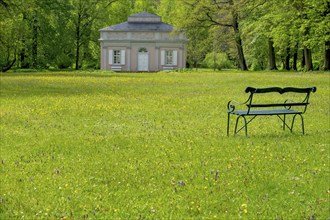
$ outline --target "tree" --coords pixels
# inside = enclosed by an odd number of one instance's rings
[[[20,59],[21,67],[27,68],[31,67],[32,68],[37,68],[44,65],[40,61],[39,51],[42,50],[42,46],[44,45],[42,41],[43,37],[39,31],[45,27],[41,27],[41,24],[47,24],[42,20],[46,18],[45,13],[43,6],[45,2],[42,0],[38,1],[34,0],[28,0],[20,5],[20,12],[22,15],[22,22],[24,29],[22,33],[21,43],[22,47],[20,51]]]
[[[188,48],[189,54],[188,52],[187,60],[190,68],[191,67],[198,68],[200,63],[204,60],[204,58],[206,55],[212,48],[209,47],[210,44],[208,36],[208,30],[201,28],[197,28],[193,29],[189,29],[186,33],[189,41],[188,42]]]
[[[9,2],[9,1],[0,0],[0,18],[1,16],[0,25],[0,30],[1,28],[0,37],[0,66],[1,72],[5,72],[12,68],[16,62],[17,58],[16,60],[17,53],[20,47],[20,34],[21,26],[19,13],[16,6],[17,2],[13,1]]]
[[[88,53],[89,43],[93,25],[95,20],[99,19],[99,15],[101,10],[105,10],[114,3],[119,0],[95,0],[97,1],[89,0],[74,0],[73,3],[73,11],[72,9],[73,16],[72,16],[74,28],[75,38],[75,69],[79,69],[81,62],[81,51],[82,47],[85,47],[84,56],[89,56]]]
[[[135,0],[133,8],[133,13],[138,13],[143,11],[151,13],[156,13],[158,7],[160,3],[160,0]]]
[[[177,0],[161,0],[158,7],[157,8],[157,14],[161,16],[164,23],[165,22],[171,24],[180,23],[180,19],[179,21],[177,14],[178,16],[181,12],[179,8],[179,4]]]
[[[175,32],[184,32],[188,40],[187,51],[187,66],[193,68],[198,68],[202,63],[207,53],[211,52],[212,48],[209,46],[212,41],[210,37],[209,28],[202,25],[195,19],[191,19],[191,11],[187,10],[187,6],[184,2],[180,1],[176,1],[172,2],[172,0],[167,0],[161,3],[158,9],[164,16],[165,13],[165,22],[168,22],[175,26],[176,28]],[[175,7],[170,4],[174,3]]]
[[[74,62],[75,54],[74,35],[72,34],[73,30],[72,19],[72,14],[73,6],[69,0],[54,0],[45,5],[45,9],[46,7],[48,12],[47,26],[44,25],[45,28],[41,29],[42,34],[45,30],[49,34],[43,34],[44,48],[46,58],[48,65],[58,68],[68,68],[72,66]]]
[[[293,50],[294,62],[293,61],[295,67],[297,56],[296,52],[298,48],[303,48],[303,65],[305,65],[305,70],[310,71],[314,69],[313,64],[313,57],[320,61],[323,57],[318,55],[321,51],[320,48],[324,48],[326,41],[330,40],[329,9],[329,2],[321,0],[303,0],[299,1],[286,1],[284,5],[275,7],[273,11],[274,17],[278,25],[272,29],[275,36],[275,45],[279,46],[282,45],[282,51],[287,50],[288,46],[292,52]],[[287,36],[287,38],[283,40],[283,36]],[[282,10],[284,6],[286,10]],[[311,56],[313,52],[315,56]]]
[[[330,13],[330,2],[327,0],[319,1],[321,0],[311,0],[306,2],[306,13],[309,19],[306,23],[309,24],[310,32],[310,39],[308,39],[308,43],[315,48],[322,48],[323,52],[324,53],[320,53],[320,57],[324,57],[323,68],[326,70],[330,70]]]
[[[244,2],[243,0],[226,0],[222,1],[210,0],[203,0],[199,1],[195,0],[185,1],[185,3],[189,9],[188,10],[192,16],[190,19],[194,21],[198,21],[202,25],[209,28],[213,26],[230,27],[234,33],[234,39],[236,47],[239,66],[242,70],[248,70],[245,59],[243,49],[240,27],[239,23],[241,18],[239,9]]]
[[[272,0],[127,0],[0,0],[0,71],[6,71],[15,66],[19,68],[66,68],[75,67],[75,69],[96,67],[100,58],[99,54],[98,29],[125,21],[130,14],[145,11],[162,15],[163,21],[178,27],[175,31],[180,32],[184,30],[189,40],[188,47],[188,62],[197,68],[209,53],[226,53],[230,60],[234,60],[243,71],[248,69],[247,62],[252,69],[265,69],[268,63],[270,69],[277,70],[276,62],[282,61],[284,69],[302,69],[309,70],[322,68],[326,70],[330,70],[330,2],[326,0],[284,0],[280,2]],[[302,60],[301,64],[296,61]]]
[[[330,41],[326,41],[325,44],[324,61],[325,59],[324,64],[324,70],[325,70],[329,71],[330,69]]]
[[[269,69],[272,70],[277,70],[276,62],[275,51],[273,44],[274,44],[272,40],[272,39],[269,38],[268,41],[268,53]]]

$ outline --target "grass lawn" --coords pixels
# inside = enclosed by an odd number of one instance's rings
[[[111,73],[96,71],[91,73],[83,72],[59,72],[11,73],[1,74],[0,100],[1,104],[0,199],[0,219],[188,219],[326,219],[330,217],[330,116],[330,73],[237,72],[133,73]],[[304,117],[306,135],[302,135],[298,117],[294,133],[281,130],[282,122],[275,116],[258,118],[249,125],[249,138],[242,133],[235,136],[226,137],[227,102],[232,99],[243,101],[248,97],[244,92],[246,86],[263,87],[274,86],[317,87],[316,93],[311,94],[310,104]]]

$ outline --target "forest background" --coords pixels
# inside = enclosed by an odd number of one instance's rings
[[[0,0],[0,68],[2,72],[12,69],[96,69],[100,67],[99,29],[126,21],[129,15],[144,11],[162,16],[163,22],[176,26],[176,31],[185,31],[189,40],[187,58],[187,67],[205,67],[217,69],[228,68],[238,68],[242,70],[283,70],[330,70],[330,0],[324,0]]]

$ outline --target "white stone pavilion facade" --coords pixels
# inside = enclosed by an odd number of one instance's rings
[[[156,15],[144,12],[138,14],[134,14],[128,17],[128,21],[123,23],[108,27],[100,30],[101,62],[101,69],[119,71],[132,72],[145,71],[143,72],[153,71],[170,70],[180,68],[184,68],[186,64],[186,56],[187,50],[186,46],[187,40],[184,33],[173,34],[173,26],[162,22],[161,17]]]

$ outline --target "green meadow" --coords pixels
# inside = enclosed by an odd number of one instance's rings
[[[330,74],[323,72],[310,73],[292,72],[245,72],[233,71],[211,72],[123,73],[95,71],[91,72],[42,72],[24,73],[14,72],[1,74],[0,100],[1,104],[0,163],[0,219],[297,219],[329,219],[330,212]],[[260,87],[276,86],[283,87],[289,86],[302,87],[317,86],[317,91],[311,94],[309,107],[304,115],[306,135],[302,135],[299,117],[296,121],[294,132],[283,131],[281,122],[276,116],[256,118],[249,126],[249,136],[245,137],[244,132],[226,137],[227,105],[228,100],[245,101],[248,96],[244,91],[247,86]],[[267,99],[273,98],[270,94]]]

